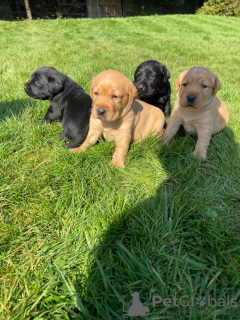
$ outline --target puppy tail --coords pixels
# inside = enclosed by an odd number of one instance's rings
[[[67,144],[61,145],[64,147],[68,149],[72,148],[76,148],[77,147],[81,145],[79,144],[82,144],[86,137],[88,132],[88,130],[86,130],[86,132],[78,136],[74,141]]]
[[[81,138],[79,137],[75,140],[74,141],[67,144],[65,144],[61,145],[65,148],[70,149],[70,148],[74,148],[78,147],[84,140],[86,138],[81,136]]]

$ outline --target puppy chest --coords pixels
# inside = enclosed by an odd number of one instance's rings
[[[183,125],[186,132],[193,135],[197,135],[197,131],[195,125],[191,123],[183,121]]]
[[[106,140],[110,142],[115,141],[117,135],[116,134],[113,130],[104,130],[103,135],[103,136]]]

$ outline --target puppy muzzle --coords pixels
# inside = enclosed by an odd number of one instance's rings
[[[105,109],[101,107],[97,108],[95,110],[95,117],[99,119],[104,119],[106,115],[106,109]]]
[[[139,96],[143,96],[147,95],[148,91],[148,85],[146,83],[142,82],[138,83],[135,83],[135,85],[137,89]]]
[[[187,96],[187,100],[190,104],[191,103],[195,102],[196,98],[196,96],[194,95],[189,95]]]
[[[182,101],[184,101],[184,105],[187,107],[195,108],[196,106],[196,102],[197,96],[192,94],[188,94],[190,95],[186,95]]]
[[[146,89],[146,84],[142,83],[140,83],[136,85],[138,92],[144,92]]]
[[[97,111],[97,115],[101,117],[106,113],[106,110],[103,108],[98,108]]]
[[[24,89],[26,93],[30,91],[30,87],[28,83],[25,83],[24,85]]]
[[[154,95],[155,94],[156,94],[155,90],[151,88],[151,87],[148,83],[144,82],[138,82],[140,83],[135,83],[136,89],[137,87],[138,95],[143,98],[146,97],[150,97]]]

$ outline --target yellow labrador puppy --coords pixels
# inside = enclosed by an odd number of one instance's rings
[[[81,150],[84,151],[91,145],[96,143],[98,139],[102,136],[107,140],[116,142],[116,148],[111,161],[116,167],[124,168],[126,156],[131,142],[147,137],[152,132],[157,135],[161,135],[165,121],[164,113],[158,108],[139,100],[135,100],[137,96],[137,90],[133,83],[123,74],[114,70],[106,70],[94,77],[90,86],[90,94],[93,100],[89,131],[85,140],[81,146],[70,150],[75,151]]]
[[[194,153],[193,153],[195,157],[206,158],[208,148],[212,134],[214,134],[220,131],[227,125],[229,117],[227,109],[224,104],[216,95],[221,86],[218,77],[208,69],[203,67],[193,67],[181,73],[175,83],[175,90],[178,91],[177,98],[175,105],[164,135],[163,143],[168,145],[179,129],[180,125],[184,126],[185,131],[198,137]]]

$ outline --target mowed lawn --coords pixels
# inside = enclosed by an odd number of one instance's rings
[[[8,320],[37,319],[97,319],[104,320],[128,318],[135,319],[239,319],[239,280],[240,244],[239,239],[240,217],[240,128],[240,18],[187,15],[158,16],[105,19],[0,22],[0,258],[0,318]],[[102,140],[84,153],[73,154],[60,146],[64,143],[59,139],[62,123],[42,124],[41,120],[47,111],[50,102],[30,99],[23,90],[23,86],[35,69],[42,66],[52,66],[81,84],[88,94],[91,80],[96,74],[106,69],[116,69],[133,80],[134,71],[142,61],[153,59],[165,64],[171,73],[172,108],[176,97],[174,83],[179,73],[193,66],[205,66],[218,75],[222,86],[218,94],[228,107],[230,118],[227,128],[212,138],[206,161],[193,159],[196,138],[179,131],[168,148],[153,137],[131,145],[126,161],[126,169],[120,170],[110,165],[115,145]],[[150,309],[145,316],[127,316],[128,310],[131,305],[133,292],[138,292],[142,304]],[[179,302],[173,302],[174,296]]]

